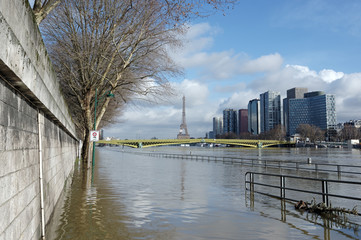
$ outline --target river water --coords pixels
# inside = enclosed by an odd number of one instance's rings
[[[47,239],[192,239],[197,240],[206,239],[361,239],[361,216],[347,215],[332,219],[306,212],[295,210],[294,203],[259,194],[253,194],[245,190],[245,172],[250,171],[357,181],[361,182],[361,175],[353,174],[321,173],[292,169],[282,169],[275,167],[265,167],[261,164],[253,166],[230,162],[160,157],[145,155],[144,152],[181,154],[185,156],[196,155],[234,157],[241,157],[246,159],[292,161],[304,163],[311,157],[313,163],[327,163],[356,165],[361,166],[361,150],[333,149],[287,148],[249,149],[243,148],[162,147],[145,149],[133,149],[117,147],[96,148],[96,160],[93,172],[83,173],[80,166],[76,165],[72,184],[67,189],[62,199],[58,204],[53,219],[47,227]],[[352,190],[361,196],[361,188],[353,187],[333,187],[336,193]],[[360,203],[354,202],[346,207],[352,208]],[[342,205],[344,201],[335,201],[333,205]],[[312,200],[312,196],[305,196],[307,201]],[[295,183],[295,185],[306,185],[309,183]],[[361,203],[357,208],[361,211]]]

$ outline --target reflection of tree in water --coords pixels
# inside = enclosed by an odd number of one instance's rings
[[[311,233],[305,229],[296,225],[296,224],[291,222],[290,218],[300,219],[321,227],[324,229],[324,239],[331,239],[330,231],[336,232],[348,238],[354,239],[358,239],[359,237],[360,224],[353,222],[349,218],[349,214],[344,213],[336,214],[328,215],[330,214],[320,214],[307,212],[305,211],[287,210],[286,207],[287,205],[290,209],[294,209],[294,203],[289,201],[281,200],[279,204],[276,203],[279,201],[275,201],[274,202],[275,198],[268,197],[262,198],[262,200],[257,202],[263,205],[268,209],[273,210],[279,209],[281,213],[281,218],[277,218],[275,214],[270,212],[262,211],[257,210],[257,206],[255,206],[254,196],[251,194],[248,198],[246,194],[246,206],[251,208],[252,211],[257,211],[264,217],[270,219],[282,222],[286,224],[291,228],[299,231],[303,234],[311,237],[317,239],[319,236]],[[353,231],[353,235],[342,230]],[[249,204],[247,201],[249,199]]]
[[[347,213],[343,213],[337,212],[339,214],[331,213],[333,212],[317,213],[308,213],[307,211],[306,215],[306,219],[313,223],[322,225],[326,228],[330,230],[331,229],[346,229],[353,230],[354,234],[358,237],[359,229],[360,225],[352,222],[350,221]]]
[[[53,236],[48,236],[47,239],[61,240],[62,239],[75,239],[80,240],[107,239],[111,240],[116,239],[140,239],[149,238],[160,239],[159,236],[167,236],[172,238],[173,234],[172,231],[168,232],[157,231],[157,229],[135,228],[133,223],[136,221],[127,215],[126,205],[122,204],[121,196],[116,195],[112,192],[112,188],[107,180],[100,179],[98,173],[98,169],[96,168],[92,177],[92,170],[85,170],[82,168],[75,167],[74,174],[71,186],[66,193],[64,203],[61,210],[62,212],[60,218],[52,224],[56,224]]]

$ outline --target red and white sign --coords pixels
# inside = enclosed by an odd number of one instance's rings
[[[94,142],[99,141],[99,131],[90,131],[90,141],[96,141]]]

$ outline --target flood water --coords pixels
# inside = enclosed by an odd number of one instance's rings
[[[294,203],[259,194],[252,194],[245,190],[245,172],[250,171],[357,181],[361,182],[361,175],[354,174],[318,173],[293,169],[280,169],[275,167],[253,166],[229,162],[160,157],[136,153],[154,152],[193,155],[239,157],[252,159],[306,162],[308,158],[312,158],[312,163],[328,163],[356,165],[361,166],[361,150],[334,149],[284,148],[255,149],[237,148],[166,147],[143,149],[133,149],[117,147],[96,148],[96,160],[93,174],[84,174],[79,166],[75,166],[73,182],[67,189],[55,212],[53,219],[47,228],[47,239],[192,239],[197,240],[208,239],[361,239],[361,216],[346,215],[335,219],[324,218],[315,214],[295,210]],[[339,193],[355,187],[334,187],[333,191]],[[354,188],[355,196],[360,193],[361,189]],[[346,206],[350,208],[360,203],[356,202]],[[342,201],[334,201],[332,205],[344,203]],[[313,196],[308,196],[304,200],[311,201]],[[361,213],[361,203],[357,208]]]

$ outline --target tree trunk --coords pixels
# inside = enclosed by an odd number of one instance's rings
[[[88,166],[87,165],[88,160],[89,156],[88,153],[89,155],[90,140],[89,142],[90,135],[90,131],[86,130],[85,133],[84,140],[83,138],[83,143],[81,151],[82,162],[84,167]]]
[[[91,143],[90,142],[90,131],[92,130],[93,124],[91,110],[91,106],[90,101],[91,103],[92,94],[90,91],[86,96],[84,102],[84,107],[83,109],[85,113],[85,127],[84,131],[85,131],[83,142],[82,153],[82,160],[85,168],[86,167],[88,166],[87,162],[91,160],[89,158],[90,156],[89,155]]]

